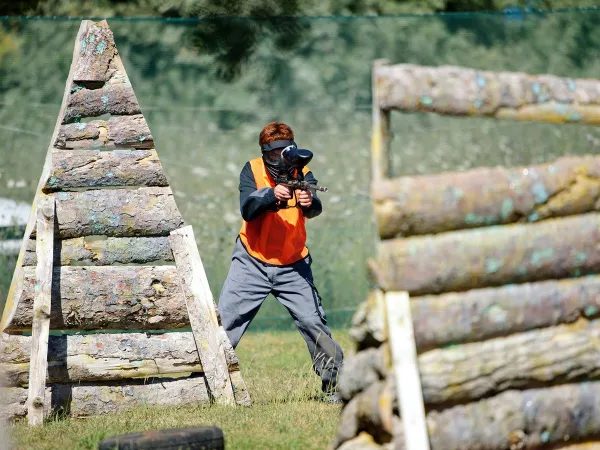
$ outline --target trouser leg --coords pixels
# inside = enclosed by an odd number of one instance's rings
[[[320,297],[314,283],[310,266],[310,256],[291,266],[277,268],[273,280],[273,294],[289,311],[308,348],[313,364],[314,371],[321,377],[323,391],[336,390],[338,375],[343,362],[343,352],[339,344],[333,339],[327,324],[326,314],[322,306]]]
[[[271,290],[271,283],[268,278],[265,267],[249,255],[238,239],[232,254],[232,263],[220,294],[218,308],[222,325],[234,349],[237,345],[267,296]]]

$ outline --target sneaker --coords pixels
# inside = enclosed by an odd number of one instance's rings
[[[337,392],[332,392],[334,393],[325,394],[322,401],[329,404],[342,404],[343,402],[341,395]]]

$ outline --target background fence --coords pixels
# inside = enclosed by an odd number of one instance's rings
[[[332,17],[268,20],[236,19],[167,21],[155,20],[109,19],[109,23],[181,211],[187,223],[193,225],[213,292],[217,298],[229,267],[231,251],[241,223],[237,186],[240,169],[247,160],[258,155],[258,132],[271,120],[283,120],[293,127],[298,145],[316,152],[311,167],[320,184],[330,188],[323,194],[324,214],[308,224],[309,246],[314,258],[314,274],[331,326],[345,326],[356,306],[365,299],[368,287],[365,260],[374,253],[375,233],[369,195],[371,114],[371,66],[373,59],[386,58],[393,64],[410,63],[429,65],[454,64],[481,69],[546,73],[574,78],[599,77],[600,57],[600,9],[553,11],[412,16]],[[1,19],[0,24],[0,196],[30,203],[37,185],[64,90],[79,20],[29,20]],[[481,166],[534,164],[566,154],[596,154],[600,146],[600,131],[592,126],[521,123],[478,118],[460,118],[392,113],[394,175],[433,173]],[[283,306],[268,298],[251,329],[293,326]],[[0,299],[3,303],[13,270],[14,258],[2,257],[0,268]],[[248,59],[235,53],[240,49],[254,49]]]

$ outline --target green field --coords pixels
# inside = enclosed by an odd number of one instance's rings
[[[253,406],[232,408],[213,406],[166,408],[144,408],[125,413],[81,419],[67,419],[50,421],[44,427],[30,428],[24,423],[19,423],[10,429],[15,450],[24,449],[40,450],[45,449],[95,449],[102,439],[115,435],[146,430],[192,426],[218,426],[224,431],[227,449],[325,449],[335,436],[341,407],[320,402],[315,398],[319,395],[320,381],[312,370],[309,355],[304,342],[298,332],[252,332],[244,336],[236,352],[240,360],[241,370],[253,401]],[[351,354],[354,348],[346,331],[334,329],[333,335],[340,343],[346,355]]]

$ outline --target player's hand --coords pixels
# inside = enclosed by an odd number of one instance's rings
[[[291,194],[289,188],[283,185],[276,185],[274,189],[274,193],[277,200],[280,201],[285,201],[291,199]]]
[[[299,204],[303,207],[310,207],[312,203],[313,197],[312,192],[309,190],[296,190],[296,196]]]

